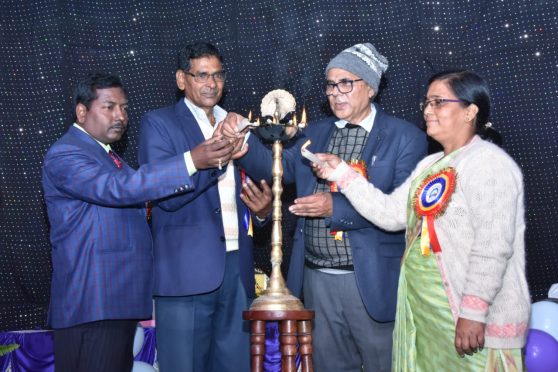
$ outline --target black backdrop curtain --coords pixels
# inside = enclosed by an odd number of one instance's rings
[[[558,234],[555,225],[558,218],[557,119],[558,73],[557,28],[558,1],[552,0],[377,0],[363,1],[331,0],[149,1],[77,1],[71,0],[41,1],[1,0],[0,14],[0,330],[45,328],[51,266],[48,228],[40,183],[42,159],[49,146],[63,133],[71,118],[71,88],[76,79],[89,71],[102,70],[120,74],[128,89],[131,109],[129,133],[118,149],[127,161],[135,166],[138,121],[146,111],[175,102],[175,52],[180,45],[199,40],[214,42],[223,53],[228,74],[223,107],[246,115],[250,109],[258,112],[260,100],[269,90],[283,88],[292,92],[300,106],[307,106],[311,120],[324,116],[325,99],[320,90],[326,63],[341,50],[358,42],[371,42],[389,59],[390,65],[378,101],[389,112],[422,126],[418,103],[424,93],[425,81],[431,73],[449,67],[471,68],[486,78],[491,86],[494,107],[492,121],[505,139],[504,147],[522,167],[525,176],[527,211],[527,264],[532,300],[544,298],[551,283],[557,282],[558,252]]]

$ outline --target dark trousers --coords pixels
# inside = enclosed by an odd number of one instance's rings
[[[320,372],[391,372],[392,337],[395,322],[380,323],[371,318],[367,312],[358,289],[354,273],[335,275],[311,269],[306,267],[304,273],[304,291],[305,307],[315,310],[315,315],[313,335],[313,358],[314,370]]]
[[[248,308],[247,296],[239,276],[238,251],[226,253],[226,264],[223,282],[219,288],[209,293],[189,296],[169,297],[155,296],[156,331],[159,367],[161,372],[250,372],[249,325],[242,317],[242,311]]]
[[[138,320],[103,320],[61,329],[54,329],[55,372],[130,372],[133,365],[133,343]]]

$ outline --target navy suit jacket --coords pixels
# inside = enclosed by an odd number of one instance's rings
[[[154,294],[160,296],[182,296],[206,293],[219,287],[222,282],[224,274],[226,249],[218,187],[218,178],[226,169],[209,168],[197,171],[191,178],[196,190],[189,193],[159,201],[153,206],[152,230],[154,242]],[[146,114],[141,122],[138,158],[141,164],[163,160],[193,149],[205,139],[197,122],[182,98],[175,105],[157,109]],[[254,295],[254,276],[252,242],[243,225],[243,216],[247,210],[240,198],[241,182],[238,167],[235,176],[237,194],[236,198],[239,227],[239,259],[241,280],[249,297]]]
[[[104,149],[91,137],[75,127],[71,127],[50,149],[45,156],[43,171],[43,187],[50,225],[50,238],[52,246],[52,263],[53,267],[49,321],[53,328],[62,328],[93,321],[111,319],[146,319],[152,315],[152,239],[145,216],[144,202],[191,189],[192,185],[182,156],[134,170],[123,161],[123,168],[119,169]]]
[[[346,231],[351,242],[354,269],[358,288],[369,315],[377,321],[394,321],[397,289],[401,257],[405,246],[403,232],[393,233],[382,230],[360,216],[341,193],[333,193],[333,215],[324,221],[333,231]],[[363,149],[362,158],[367,164],[368,180],[385,193],[390,193],[407,178],[417,163],[426,154],[427,143],[425,134],[414,125],[389,115],[375,105],[377,111],[372,130]],[[313,194],[316,186],[317,180],[308,161],[300,155],[300,146],[310,138],[312,142],[308,149],[315,153],[325,152],[336,127],[333,123],[339,119],[332,117],[310,124],[300,136],[295,145],[283,151],[284,183],[296,183],[297,196],[301,197]],[[304,218],[299,218],[295,232],[287,282],[289,289],[297,296],[301,295],[305,257],[304,240]],[[271,152],[252,135],[248,141],[251,150],[239,162],[253,178],[269,178],[272,162]]]

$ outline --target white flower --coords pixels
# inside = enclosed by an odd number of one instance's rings
[[[269,116],[278,117],[279,120],[283,118],[290,112],[295,111],[296,106],[296,102],[294,96],[286,90],[280,89],[270,91],[270,92],[266,94],[262,100],[261,105],[260,111],[262,116]]]

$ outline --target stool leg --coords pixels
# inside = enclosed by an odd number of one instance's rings
[[[266,322],[262,320],[251,320],[251,368],[252,372],[263,372],[263,361],[265,353],[265,340]]]
[[[313,372],[312,357],[312,322],[309,320],[298,321],[298,332],[299,350],[301,357],[302,372]]]
[[[296,320],[284,320],[280,322],[280,346],[282,357],[282,372],[296,372],[296,355],[297,351],[296,344],[297,340],[296,331]]]

